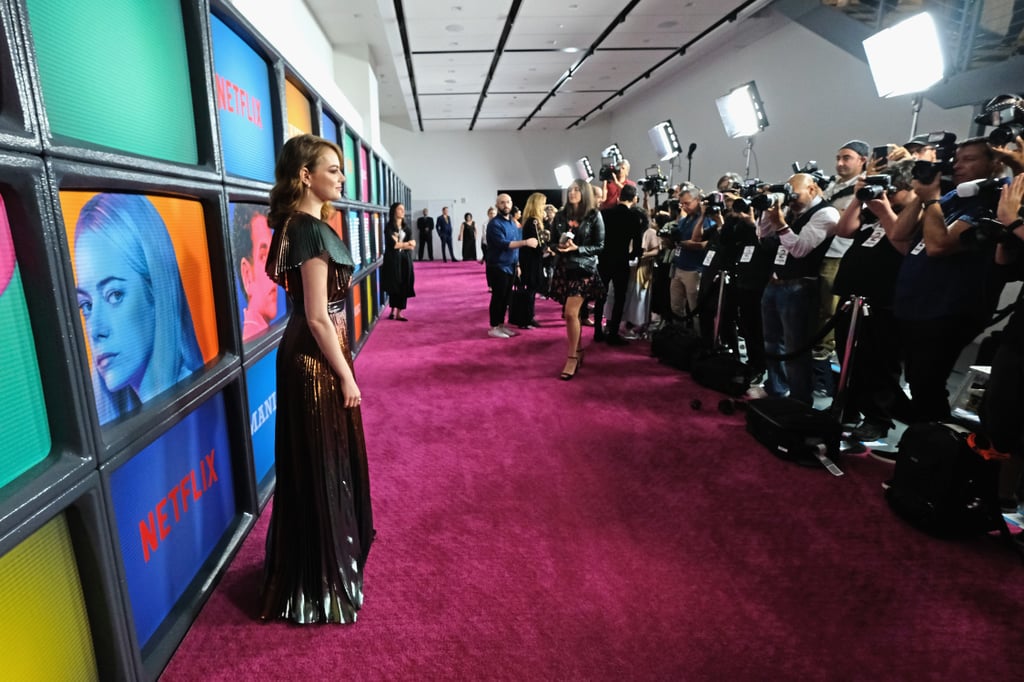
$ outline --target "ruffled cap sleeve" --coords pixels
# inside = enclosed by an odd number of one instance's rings
[[[276,283],[285,285],[285,271],[300,267],[307,260],[326,254],[330,261],[342,267],[354,269],[354,263],[346,246],[329,225],[305,213],[295,213],[287,220],[282,228],[274,231],[266,266],[267,275]]]

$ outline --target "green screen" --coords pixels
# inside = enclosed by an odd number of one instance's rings
[[[190,164],[197,163],[196,133],[180,2],[176,0],[104,0],[103,4],[74,0],[27,0],[31,34],[35,49],[45,109],[52,133],[139,155]]]

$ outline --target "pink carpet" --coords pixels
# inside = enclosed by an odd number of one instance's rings
[[[566,350],[557,305],[538,301],[540,328],[508,340],[487,338],[487,295],[482,265],[417,263],[417,297],[409,303],[407,324],[382,318],[358,359],[378,536],[366,567],[366,602],[357,624],[347,627],[262,624],[254,619],[269,506],[162,675],[164,680],[321,679],[534,679],[789,680],[1018,679],[1024,659],[1024,564],[992,537],[957,543],[934,540],[908,527],[887,509],[880,486],[892,467],[863,457],[842,460],[847,475],[839,478],[779,461],[746,435],[741,416],[717,413],[718,396],[649,358],[646,342],[619,349],[588,343],[585,366],[571,383],[557,380]]]

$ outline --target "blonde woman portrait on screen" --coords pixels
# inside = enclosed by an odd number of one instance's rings
[[[172,242],[162,218],[151,202],[142,195],[105,193],[91,198],[80,212],[75,229],[75,263],[77,303],[83,318],[92,360],[93,390],[101,425],[133,410],[182,380],[204,365]]]

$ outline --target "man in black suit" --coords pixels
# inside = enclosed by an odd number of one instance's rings
[[[424,208],[421,216],[417,221],[417,226],[419,234],[419,239],[418,260],[422,261],[424,254],[424,247],[426,247],[429,256],[429,260],[433,261],[433,241],[434,219],[428,215],[428,209]]]
[[[607,344],[623,346],[628,343],[620,334],[619,329],[624,307],[630,270],[630,259],[639,258],[642,248],[642,239],[647,223],[646,215],[637,206],[637,187],[633,184],[624,184],[621,189],[618,201],[613,207],[601,211],[605,226],[605,245],[599,256],[598,271],[607,289],[610,281],[614,287],[612,313],[608,321],[607,331],[602,330],[602,319],[606,298],[597,299],[594,307],[595,327],[594,336],[596,341],[606,340]]]

